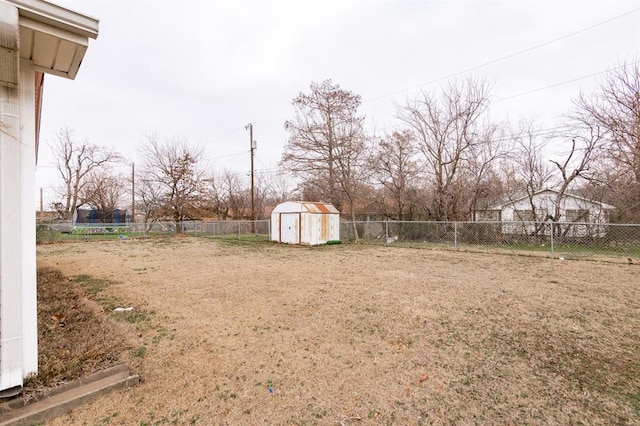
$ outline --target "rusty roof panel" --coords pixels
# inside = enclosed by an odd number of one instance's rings
[[[302,210],[313,213],[339,213],[335,207],[330,204],[321,203],[317,202],[303,202]]]
[[[340,212],[332,205],[328,203],[316,202],[294,201],[290,201],[279,204],[275,207],[272,213],[294,212],[326,214],[339,214]]]

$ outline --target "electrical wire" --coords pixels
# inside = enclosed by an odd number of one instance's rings
[[[566,39],[606,24],[627,16],[639,12],[640,8],[636,8],[634,9],[622,14],[600,22],[546,42],[538,44],[522,50],[506,55],[460,71],[420,84],[364,100],[363,103],[370,102],[422,87],[438,82],[450,79],[451,78],[497,63],[552,44]]]
[[[628,64],[624,64],[617,67],[612,68],[602,71],[575,78],[561,82],[538,88],[534,89],[528,91],[505,97],[495,99],[499,102],[527,95],[552,88],[571,83],[584,79],[593,77],[614,71],[628,66],[633,65],[640,63],[640,60],[637,60]]]

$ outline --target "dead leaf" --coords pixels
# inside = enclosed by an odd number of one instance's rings
[[[55,322],[56,322],[59,327],[65,327],[66,323],[65,322],[66,317],[62,314],[55,314],[51,316],[51,320]]]
[[[419,381],[419,385],[422,386],[424,381],[426,381],[429,377],[428,373],[425,373],[420,377]]]
[[[56,322],[62,322],[65,320],[65,316],[62,314],[55,314],[51,316],[51,319]]]

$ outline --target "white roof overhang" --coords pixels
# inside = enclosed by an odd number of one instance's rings
[[[88,38],[96,39],[98,34],[98,20],[43,0],[5,0],[19,9],[19,17],[20,57],[33,61],[35,71],[51,74],[71,79],[75,78],[88,46]]]

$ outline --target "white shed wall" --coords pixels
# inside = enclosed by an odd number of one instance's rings
[[[303,203],[293,202],[288,202],[277,205],[271,215],[271,231],[270,240],[291,244],[296,244],[317,245],[324,244],[331,240],[339,240],[340,224],[340,216],[336,209],[331,207],[337,213],[326,213],[315,211],[311,212],[305,211]]]
[[[316,245],[325,244],[331,240],[339,240],[339,221],[340,219],[338,214],[307,213],[303,213],[301,219],[302,219],[301,238],[301,243],[305,244]]]

